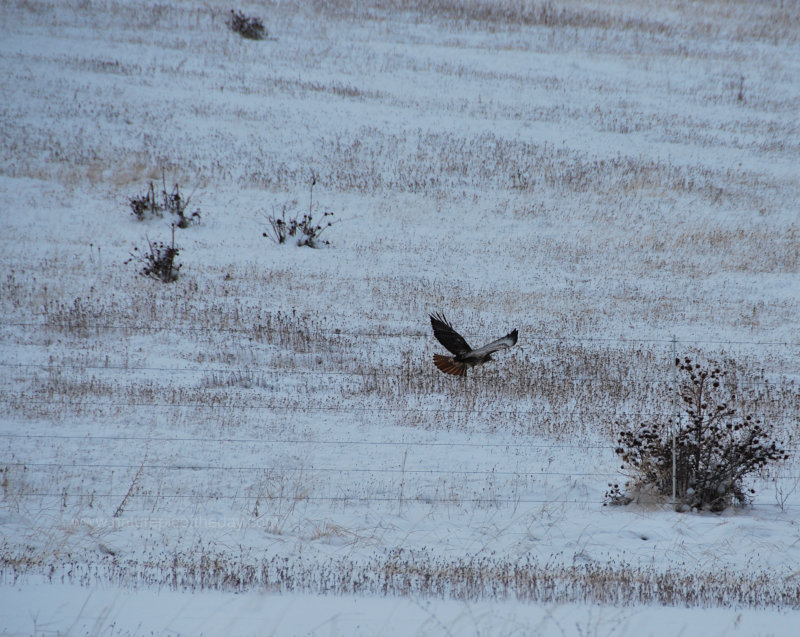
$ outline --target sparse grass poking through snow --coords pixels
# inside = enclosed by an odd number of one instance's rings
[[[796,608],[800,599],[798,587],[785,584],[764,570],[744,575],[723,569],[708,573],[688,573],[680,568],[663,571],[651,567],[620,564],[557,565],[541,563],[530,556],[512,560],[492,556],[442,558],[432,551],[396,549],[373,554],[366,558],[338,557],[317,560],[268,556],[257,559],[217,552],[201,544],[190,549],[152,555],[151,560],[119,560],[105,551],[90,566],[68,556],[48,561],[52,581],[105,581],[120,585],[143,585],[193,591],[199,590],[305,592],[342,595],[417,596],[467,601],[516,599],[537,603],[557,604],[587,602],[627,607],[650,604],[710,607],[729,604],[744,608]],[[10,582],[42,568],[41,559],[26,552],[5,551],[0,559],[0,570]],[[350,541],[352,532],[326,523],[311,532],[316,539],[327,538]]]

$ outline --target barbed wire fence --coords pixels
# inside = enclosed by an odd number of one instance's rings
[[[535,470],[408,468],[404,464],[410,449],[467,447],[478,448],[561,450],[579,453],[588,449],[611,451],[616,445],[596,444],[538,443],[534,440],[494,442],[324,439],[235,437],[103,435],[12,433],[0,432],[0,439],[6,440],[8,457],[0,461],[3,466],[57,472],[64,469],[93,471],[202,472],[312,472],[340,476],[444,476],[454,478],[458,476],[525,478],[548,477],[613,480],[621,477],[620,472]],[[372,446],[395,447],[406,450],[402,466],[378,467],[341,466],[301,467],[198,463],[46,462],[34,457],[16,458],[14,441],[68,441],[85,444],[137,442],[145,445],[199,443],[217,446],[223,457],[225,447],[238,444],[300,447],[312,445],[346,448]],[[547,413],[579,417],[586,416],[587,410],[518,409],[429,407],[312,404],[209,404],[199,401],[62,400],[23,396],[14,397],[28,405],[41,405],[103,408],[157,409],[258,410],[282,414],[302,412],[439,414],[443,412],[533,417]],[[219,366],[164,366],[116,364],[107,360],[91,362],[29,362],[0,360],[0,368],[52,372],[76,371],[99,372],[242,374],[256,371],[277,376],[368,376],[376,374],[400,376],[400,372],[385,370],[304,369]],[[336,496],[307,494],[302,497],[311,502],[369,503],[374,502],[406,502],[479,504],[565,504],[602,505],[603,501],[571,498],[547,499],[525,497],[449,498],[406,495]],[[739,340],[601,337],[528,335],[528,340],[665,345],[676,359],[678,345],[738,347],[742,346],[800,348],[800,343],[776,340]],[[20,322],[5,324],[11,327],[100,331],[155,331],[248,333],[245,329],[174,325],[152,326],[98,323],[39,323]],[[655,384],[677,392],[675,374],[666,372],[662,377],[642,378],[617,378],[588,375],[562,375],[560,380],[573,383],[608,383]],[[324,333],[327,337],[374,338],[425,338],[428,332],[359,332],[314,328],[315,333]],[[676,427],[679,420],[678,407],[674,404],[662,410],[629,412],[599,408],[591,410],[593,414],[635,418],[656,417],[673,419]],[[130,492],[124,493],[69,493],[69,497],[144,498],[152,494]],[[19,492],[18,497],[45,498],[63,498],[65,493],[42,489]],[[787,473],[770,475],[771,479],[797,484],[800,476]],[[739,379],[741,386],[775,386],[775,381]],[[159,493],[158,498],[171,499],[197,498],[198,494],[178,493]],[[223,496],[232,500],[253,499],[253,494],[230,493]],[[800,509],[800,504],[784,504],[780,508]],[[774,507],[774,504],[755,503],[755,507]],[[797,446],[788,450],[797,453]]]
[[[97,331],[188,332],[198,332],[239,333],[251,335],[266,331],[277,333],[286,331],[286,328],[257,325],[246,327],[231,327],[200,325],[113,323],[93,323],[82,320],[71,320],[65,319],[60,321],[40,322],[10,321],[3,324],[7,327],[18,327],[36,329],[56,329]],[[800,341],[777,339],[727,339],[704,336],[703,337],[681,338],[674,335],[645,337],[641,336],[628,337],[618,336],[588,336],[580,334],[563,334],[557,335],[526,332],[525,336],[526,340],[544,341],[560,341],[635,344],[691,345],[696,346],[710,345],[723,346],[770,346],[800,348]],[[350,330],[301,324],[296,331],[305,330],[331,337],[409,338],[422,339],[431,337],[427,330],[412,329],[395,331],[383,330]],[[519,349],[525,345],[517,345]],[[47,314],[42,317],[50,318]]]

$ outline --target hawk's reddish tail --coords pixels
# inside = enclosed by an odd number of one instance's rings
[[[445,373],[460,376],[466,376],[467,369],[467,365],[461,362],[456,362],[453,357],[450,357],[438,354],[434,354],[433,357],[434,363],[438,369]]]

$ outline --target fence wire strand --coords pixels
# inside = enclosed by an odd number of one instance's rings
[[[47,322],[35,323],[19,321],[4,323],[8,326],[36,329],[56,329],[110,331],[114,330],[133,331],[236,333],[251,334],[261,332],[278,334],[287,332],[287,328],[277,328],[260,325],[249,328],[228,328],[219,326],[161,325],[143,325],[103,323],[87,323],[66,320],[62,322]],[[563,342],[567,341],[633,344],[642,343],[670,345],[673,341],[672,337],[587,336],[577,334],[549,335],[526,332],[526,339],[536,341],[546,341]],[[330,329],[312,325],[305,325],[308,331],[328,337],[374,338],[429,338],[431,334],[427,331],[390,332],[386,331],[350,331],[337,328]],[[717,338],[679,338],[675,342],[682,345],[761,346],[800,347],[800,341],[775,340],[718,339]]]

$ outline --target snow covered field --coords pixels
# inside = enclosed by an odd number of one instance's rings
[[[797,2],[491,2],[487,0],[253,3],[240,8],[263,19],[270,38],[246,41],[225,26],[231,6],[223,3],[11,0],[0,5],[0,265],[0,406],[0,631],[4,634],[318,634],[587,635],[796,634],[800,619],[800,463],[797,456],[757,477],[752,508],[677,515],[665,501],[603,507],[608,483],[625,483],[614,449],[621,426],[671,417],[673,352],[723,364],[742,395],[757,393],[756,411],[798,445],[800,322],[800,7]],[[136,220],[128,201],[161,184],[162,172],[201,212],[200,224],[174,231],[182,265],[177,282],[166,284],[136,274],[149,241],[170,242],[170,218]],[[428,313],[443,310],[474,346],[519,328],[519,344],[461,380],[438,372]],[[269,214],[303,215],[310,207],[315,220],[334,212],[323,249],[279,245],[267,238]]]

